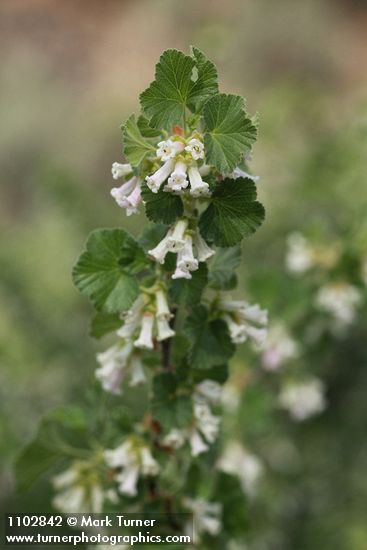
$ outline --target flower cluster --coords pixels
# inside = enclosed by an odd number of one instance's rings
[[[220,418],[212,414],[209,404],[217,405],[220,401],[221,395],[221,385],[210,379],[203,381],[195,387],[193,398],[194,402],[194,412],[193,423],[186,430],[172,429],[164,438],[162,442],[165,446],[176,449],[181,448],[187,440],[190,444],[192,456],[197,456],[209,449],[208,444],[214,443],[219,433]]]
[[[236,344],[240,344],[250,339],[259,347],[263,346],[267,336],[267,329],[265,328],[268,322],[267,311],[260,308],[258,304],[251,305],[245,301],[240,301],[232,300],[221,297],[217,306],[220,312],[220,316],[227,324],[232,342]]]
[[[168,252],[177,253],[176,269],[172,276],[173,279],[183,278],[188,279],[192,278],[191,272],[196,271],[199,267],[199,262],[205,262],[216,252],[209,247],[200,234],[198,228],[195,231],[189,230],[189,220],[185,218],[177,221],[174,227],[170,228],[164,238],[159,242],[157,246],[148,252],[153,259],[160,264],[164,263],[166,256]]]
[[[114,449],[105,451],[104,455],[106,463],[109,467],[117,471],[114,478],[118,485],[118,489],[121,494],[131,497],[137,496],[137,485],[140,476],[154,476],[158,475],[160,469],[158,464],[152,455],[148,446],[141,440],[132,436],[118,447]]]
[[[169,139],[158,143],[158,148],[156,152],[157,157],[162,164],[152,175],[146,176],[146,183],[152,192],[157,193],[166,181],[163,190],[167,192],[180,193],[187,189],[192,197],[206,196],[209,195],[209,185],[202,180],[202,174],[207,173],[207,168],[203,164],[204,156],[204,145],[198,136],[192,136],[186,140],[181,136],[174,136]]]
[[[121,385],[126,376],[130,375],[130,387],[146,381],[142,359],[138,349],[154,349],[154,338],[160,341],[170,338],[175,334],[174,330],[168,325],[172,315],[169,308],[165,291],[160,286],[152,289],[147,293],[142,292],[129,310],[121,315],[124,321],[121,328],[117,330],[118,342],[104,352],[97,354],[97,360],[100,366],[96,371],[96,376],[101,382],[103,389],[108,392],[116,394],[121,394]]]
[[[96,476],[95,469],[89,463],[79,462],[75,462],[71,467],[54,477],[52,480],[53,487],[56,493],[52,503],[54,508],[64,513],[78,513],[85,512],[98,513],[102,512],[103,503],[105,498],[101,483]]]

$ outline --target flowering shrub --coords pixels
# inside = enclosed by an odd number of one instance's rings
[[[229,294],[237,285],[235,270],[241,259],[240,242],[255,232],[264,220],[264,208],[256,199],[256,177],[250,174],[247,164],[257,135],[257,119],[247,115],[244,98],[219,92],[216,67],[197,49],[193,47],[189,56],[175,50],[165,51],[158,62],[154,82],[139,96],[143,114],[130,116],[122,127],[125,163],[113,162],[112,177],[123,182],[110,191],[118,206],[130,216],[143,209],[150,222],[137,240],[122,229],[100,229],[92,232],[73,271],[73,280],[80,292],[89,298],[96,311],[90,332],[96,339],[113,334],[111,346],[98,353],[96,375],[104,392],[115,395],[115,407],[109,406],[101,416],[101,406],[94,394],[87,411],[71,408],[54,412],[42,422],[36,439],[27,447],[18,463],[18,482],[24,487],[46,469],[68,457],[69,463],[53,480],[55,491],[54,506],[63,512],[115,510],[166,511],[171,519],[171,526],[177,526],[176,513],[194,511],[196,541],[205,545],[218,536],[223,548],[234,529],[228,505],[242,489],[251,493],[262,468],[251,454],[240,447],[235,449],[237,473],[226,455],[219,462],[216,443],[220,427],[221,388],[228,375],[228,363],[238,344],[248,341],[260,349],[266,338],[267,313],[259,305],[233,299]],[[122,412],[127,399],[134,401],[134,391],[139,407]],[[240,509],[235,530],[244,528]]]

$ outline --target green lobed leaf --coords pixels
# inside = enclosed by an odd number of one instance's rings
[[[161,188],[157,193],[153,193],[146,184],[142,184],[142,195],[145,205],[146,215],[153,222],[166,224],[168,225],[173,223],[178,218],[182,216],[183,212],[183,204],[181,198],[177,195],[162,190]]]
[[[96,309],[109,313],[116,313],[128,309],[139,295],[139,285],[134,275],[143,269],[145,260],[143,251],[130,235],[120,229],[100,229],[92,232],[87,240],[86,249],[81,255],[74,268],[72,274],[74,283],[81,293],[89,297]]]
[[[101,338],[105,335],[118,329],[122,325],[122,321],[119,314],[112,314],[101,312],[97,312],[92,319],[90,325],[90,335],[97,339]]]
[[[174,125],[183,123],[184,115],[187,106],[196,112],[209,97],[218,91],[216,67],[195,47],[192,51],[193,56],[188,56],[178,50],[170,49],[163,52],[156,67],[155,79],[150,85],[140,96],[141,105],[143,110],[150,119],[150,125],[155,128],[171,129]]]
[[[153,396],[151,404],[153,418],[160,423],[163,429],[168,431],[172,428],[184,428],[188,426],[192,419],[192,402],[190,396],[186,395],[178,395],[176,391],[178,387],[178,378],[172,373],[166,372],[155,376],[153,380]]]
[[[43,474],[55,464],[65,459],[65,450],[73,446],[80,448],[81,444],[87,445],[86,430],[86,420],[82,411],[78,408],[70,407],[66,409],[62,408],[51,411],[41,422],[37,433],[34,439],[27,444],[18,456],[15,462],[14,470],[17,487],[19,491],[25,491]]]
[[[229,372],[228,365],[224,364],[220,365],[204,370],[197,370],[193,371],[193,379],[195,383],[199,383],[203,381],[208,379],[213,380],[223,385],[227,380],[229,376]]]
[[[142,134],[135,116],[133,113],[126,121],[122,128],[124,149],[124,154],[129,163],[133,166],[139,166],[147,154],[151,153],[155,154],[155,147]]]
[[[149,120],[143,115],[139,115],[137,122],[138,127],[143,137],[148,138],[156,138],[161,136],[161,131],[155,128],[152,128],[149,124]]]
[[[218,93],[218,74],[215,65],[196,47],[191,47],[191,53],[196,62],[194,69],[194,73],[197,72],[193,76],[198,77],[194,81],[189,91],[188,102],[188,106],[192,111],[197,113],[211,96]]]
[[[203,110],[204,124],[204,140],[207,163],[216,167],[218,171],[224,174],[229,174],[238,164],[243,156],[251,147],[256,140],[257,130],[251,119],[246,114],[244,101],[242,97],[234,95],[218,94],[210,98],[206,103]]]
[[[193,311],[186,321],[184,331],[190,341],[191,346],[188,357],[191,367],[195,369],[208,369],[225,364],[233,354],[235,350],[235,346],[231,341],[228,332],[226,323],[221,320],[209,320],[209,313],[207,308],[202,305],[198,305]]]
[[[241,249],[240,245],[236,245],[235,247],[222,249],[222,248],[217,249],[216,253],[209,262],[209,284],[211,288],[218,290],[230,290],[236,287],[237,277],[235,271],[239,266],[241,258]]]
[[[198,270],[192,272],[192,279],[178,279],[173,281],[171,285],[170,291],[172,299],[175,302],[179,305],[193,306],[199,303],[204,289],[208,281],[208,271],[206,263],[200,262]]]
[[[204,238],[209,241],[213,241],[218,246],[226,247],[233,246],[242,240],[242,238],[250,235],[256,231],[263,221],[265,216],[265,210],[261,203],[255,200],[257,196],[256,187],[254,182],[248,178],[239,178],[235,180],[226,179],[218,185],[213,194],[210,203],[208,207],[201,216],[199,223],[200,230]]]

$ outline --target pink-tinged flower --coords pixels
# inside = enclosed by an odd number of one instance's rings
[[[158,193],[159,190],[164,181],[167,179],[172,172],[174,168],[174,159],[169,159],[152,175],[146,177],[146,183],[153,193]]]
[[[141,194],[141,185],[139,180],[137,177],[133,177],[127,182],[118,188],[111,189],[111,194],[115,200],[118,205],[126,210],[126,214],[129,216],[138,212],[138,208],[142,201]]]
[[[188,174],[190,182],[190,193],[193,197],[206,196],[210,195],[209,185],[203,181],[197,166],[193,165],[188,168]]]

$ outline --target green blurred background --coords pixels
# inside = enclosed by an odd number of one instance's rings
[[[126,218],[109,197],[111,162],[121,160],[120,123],[138,107],[138,95],[152,79],[156,61],[163,49],[174,47],[187,51],[191,43],[202,49],[218,66],[222,90],[245,95],[250,113],[261,112],[261,127],[252,165],[254,173],[260,174],[259,195],[267,210],[266,224],[245,246],[239,296],[249,289],[252,297],[270,309],[270,316],[297,322],[296,333],[307,309],[307,290],[301,281],[290,280],[284,269],[285,240],[289,231],[302,231],[325,243],[337,241],[357,255],[365,255],[367,198],[366,172],[367,108],[367,3],[362,0],[276,0],[102,0],[2,0],[0,7],[0,121],[1,200],[0,205],[1,330],[0,437],[1,464],[0,491],[5,510],[45,509],[49,490],[47,481],[32,493],[15,497],[10,463],[34,431],[40,415],[56,405],[74,402],[94,378],[96,344],[88,337],[89,306],[72,286],[70,271],[90,229],[121,225],[136,234],[145,222],[144,216]],[[321,418],[299,428],[279,420],[272,437],[292,439],[304,461],[295,470],[275,472],[257,506],[249,513],[250,549],[367,549],[365,518],[367,496],[365,427],[366,423],[366,320],[363,314],[347,337],[335,344],[330,339],[305,367],[323,378],[329,390],[329,409]],[[272,443],[268,427],[241,417],[239,434],[265,455]],[[232,368],[238,372],[243,368],[244,352],[240,351]],[[266,376],[260,383],[269,386]]]

